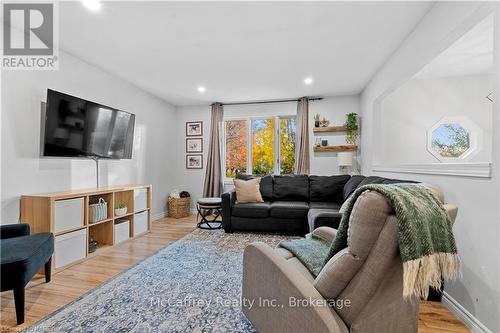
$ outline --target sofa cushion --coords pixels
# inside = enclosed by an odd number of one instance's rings
[[[361,175],[353,175],[347,182],[344,187],[343,192],[343,197],[344,201],[357,189],[359,185],[366,177]]]
[[[309,176],[309,181],[310,201],[313,202],[325,201],[328,202],[343,202],[343,190],[344,186],[350,178],[350,175],[321,176],[316,176],[312,175],[314,176]]]
[[[308,219],[309,231],[311,232],[316,229],[320,227],[329,227],[337,229],[340,223],[342,217],[341,213],[339,213],[338,209],[325,209],[315,208],[309,210],[308,215]]]
[[[256,178],[254,179],[246,180],[238,179],[234,179],[234,183],[236,194],[236,199],[238,203],[256,203],[264,201],[260,192],[260,184],[261,178]]]
[[[284,234],[303,235],[307,234],[307,226],[305,223],[303,218],[298,219],[280,218],[266,217],[268,218],[257,218],[245,217],[231,216],[231,226],[232,230],[255,232],[268,232]]]
[[[269,216],[270,212],[270,207],[271,207],[269,202],[260,202],[258,203],[236,203],[232,208],[232,215],[240,217],[265,218]]]
[[[301,261],[295,257],[294,257],[287,259],[287,264],[294,269],[303,276],[312,284],[314,283],[315,278]]]
[[[269,175],[265,175],[261,177],[260,188],[260,192],[262,196],[264,201],[272,201],[273,199],[273,176]],[[256,176],[240,173],[236,175],[236,179],[249,180],[255,178]]]
[[[351,212],[348,233],[348,244],[347,248],[339,252],[329,260],[317,277],[314,284],[317,290],[326,298],[330,298],[335,299],[347,286],[363,265],[374,245],[378,240],[380,232],[384,228],[387,219],[392,212],[392,208],[386,198],[378,192],[366,191],[359,196]]]
[[[308,176],[304,175],[296,175],[292,176],[274,176],[274,189],[273,194],[274,200],[289,201],[309,201],[309,181]]]
[[[286,218],[290,219],[297,218],[306,218],[309,210],[309,206],[307,202],[297,201],[276,201],[271,203],[270,214],[271,217],[280,218]]]
[[[273,200],[273,176],[269,175],[268,175],[261,177],[260,190],[264,200],[269,201]]]
[[[309,205],[310,209],[329,209],[337,211],[339,210],[342,204],[341,203],[331,202],[310,202]]]

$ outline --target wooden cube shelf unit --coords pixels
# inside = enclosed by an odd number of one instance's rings
[[[55,243],[54,260],[52,260],[53,270],[58,271],[88,258],[116,244],[114,232],[117,219],[129,221],[129,239],[151,231],[151,211],[152,185],[125,185],[119,186],[34,195],[22,195],[20,205],[20,223],[29,223],[32,233],[43,232],[52,232],[55,237]],[[97,203],[101,197],[107,204],[107,218],[94,222],[89,221],[89,205]],[[120,203],[127,205],[127,214],[120,216],[115,216],[115,208]],[[99,243],[96,252],[90,253],[88,243],[91,238]]]

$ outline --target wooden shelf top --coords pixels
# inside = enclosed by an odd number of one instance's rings
[[[90,253],[89,251],[87,254],[87,258],[90,258],[103,253],[105,251],[113,247],[109,244],[102,244],[104,245],[99,245],[95,251]]]
[[[135,212],[127,212],[126,214],[118,216],[116,215],[115,214],[114,219],[119,219],[129,217],[135,214],[133,213]]]
[[[328,146],[314,147],[314,152],[330,152],[349,151],[353,151],[358,149],[357,145],[339,145],[337,146]]]
[[[88,224],[89,228],[90,227],[101,224],[113,221],[113,218],[107,218],[109,219],[102,220],[95,222],[91,223],[90,221]]]
[[[25,195],[22,197],[44,197],[56,200],[61,199],[75,198],[75,197],[96,195],[105,194],[107,193],[124,191],[137,189],[151,187],[151,184],[130,184],[126,185],[121,185],[108,187],[104,187],[84,189],[67,191],[38,194],[29,195]]]
[[[81,225],[81,226],[76,227],[60,231],[54,233],[55,236],[57,236],[72,232],[84,229],[86,229],[86,227],[85,225]]]
[[[314,127],[313,130],[314,133],[331,132],[346,132],[347,130],[348,129],[344,126],[331,126],[329,127]]]

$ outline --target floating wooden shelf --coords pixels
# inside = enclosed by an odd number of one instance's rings
[[[348,129],[344,126],[332,126],[330,127],[314,127],[313,130],[314,133],[331,132],[346,132],[347,130]]]
[[[339,145],[337,146],[328,146],[314,147],[314,152],[329,152],[348,151],[353,151],[358,149],[357,145]]]

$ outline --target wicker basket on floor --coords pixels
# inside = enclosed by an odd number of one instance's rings
[[[186,217],[190,215],[190,197],[182,198],[178,198],[168,197],[168,215],[171,217],[175,218],[179,218]]]

